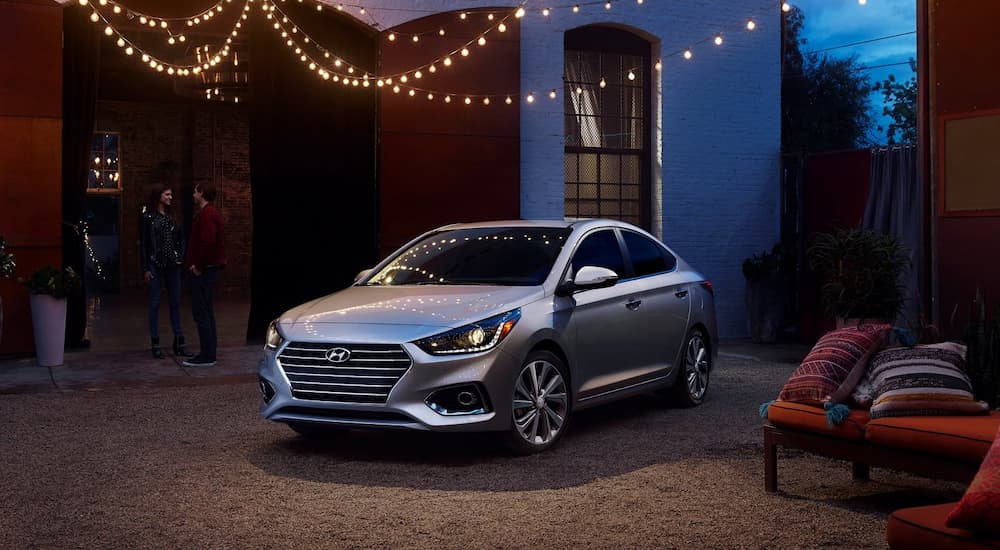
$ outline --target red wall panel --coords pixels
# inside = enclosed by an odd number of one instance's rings
[[[423,78],[416,80],[410,72],[408,81],[397,95],[389,85],[381,89],[380,196],[380,252],[383,256],[425,230],[452,222],[519,218],[519,36],[516,18],[506,20],[506,33],[489,32],[486,46],[470,45],[470,56],[454,55],[451,68],[438,63],[436,74],[423,69]],[[398,34],[396,41],[388,41],[389,30],[381,39],[382,75],[410,70],[448,54],[497,24],[510,8],[470,10],[464,21],[455,13],[438,14],[391,29]],[[509,105],[494,98],[487,107],[479,97],[466,106],[463,94],[509,94],[514,102]],[[451,103],[444,103],[442,92],[454,92]],[[422,88],[411,98],[406,85]],[[426,33],[417,44],[410,37],[415,33]],[[497,14],[494,22],[486,19],[489,12]],[[433,91],[435,100],[427,100],[427,91]],[[445,30],[445,36],[437,35],[440,28]]]
[[[931,74],[934,99],[930,119],[933,124],[939,124],[938,116],[1000,109],[1000,72],[989,68],[1000,66],[1000,50],[987,37],[993,36],[996,21],[1000,20],[1000,2],[933,2],[931,8]],[[938,270],[936,293],[939,322],[947,335],[957,336],[967,321],[969,306],[977,288],[982,289],[991,304],[1000,303],[1000,215],[971,217],[936,217],[937,231],[936,251]],[[933,154],[933,174],[939,174],[938,154]],[[941,148],[943,144],[938,140],[936,147]]]
[[[17,53],[0,57],[0,150],[0,236],[4,236],[17,261],[17,276],[26,277],[43,264],[61,265],[61,241],[62,47],[62,7],[52,1],[30,0],[0,0],[0,51]],[[4,304],[4,327],[0,353],[21,353],[34,351],[27,289],[11,281],[1,281],[0,290]]]
[[[812,155],[808,157],[805,170],[805,188],[803,192],[805,237],[810,240],[815,233],[828,232],[836,228],[856,227],[860,225],[870,188],[870,171],[871,155],[869,150],[851,150],[845,151]],[[819,301],[819,284],[810,270],[804,269],[800,289],[800,337],[803,342],[813,343],[826,330],[833,328],[833,320],[826,317]]]

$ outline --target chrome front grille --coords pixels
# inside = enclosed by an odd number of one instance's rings
[[[351,403],[385,403],[391,390],[411,365],[411,360],[402,347],[394,344],[343,344],[291,342],[279,353],[278,362],[291,383],[293,397],[305,400]],[[349,352],[349,358],[341,362],[336,362],[327,357],[341,358],[344,349]]]

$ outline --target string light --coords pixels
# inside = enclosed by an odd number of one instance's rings
[[[755,30],[756,26],[756,24],[752,18],[751,18],[747,20],[746,26],[747,30],[751,31]]]
[[[789,12],[791,8],[791,6],[789,2],[783,2],[781,8],[783,12]]]
[[[690,48],[689,49],[685,49],[683,53],[683,57],[687,60],[690,60],[693,56],[693,54]]]
[[[715,45],[720,46],[723,44],[723,39],[721,34],[716,34],[714,40]]]

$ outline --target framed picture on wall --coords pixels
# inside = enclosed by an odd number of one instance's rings
[[[1000,216],[1000,110],[992,110],[939,116],[938,142],[938,213],[942,216]]]

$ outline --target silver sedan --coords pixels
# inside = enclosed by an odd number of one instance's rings
[[[561,439],[574,411],[646,392],[661,391],[683,406],[699,405],[705,396],[718,345],[712,284],[651,235],[632,225],[610,220],[510,221],[452,225],[433,230],[406,244],[373,269],[363,272],[351,287],[291,309],[271,323],[260,368],[261,414],[308,436],[346,428],[392,428],[443,431],[497,431],[516,453],[543,451]]]

